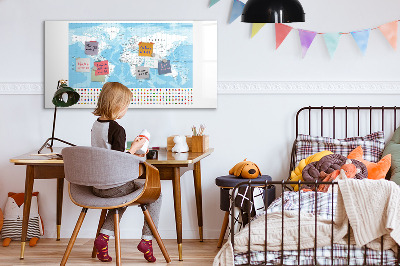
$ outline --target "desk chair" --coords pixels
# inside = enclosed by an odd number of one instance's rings
[[[131,180],[132,176],[139,176],[140,174],[137,166],[138,162],[142,162],[141,158],[123,152],[91,147],[75,147],[63,148],[62,153],[64,164],[65,179],[69,181],[69,196],[73,203],[81,207],[82,210],[71,237],[60,265],[65,265],[69,256],[88,209],[102,209],[96,237],[97,237],[102,226],[108,209],[117,209],[114,218],[116,265],[121,265],[120,233],[118,208],[130,205],[140,205],[146,219],[167,263],[171,261],[153,221],[145,205],[154,202],[159,197],[161,190],[160,178],[158,170],[154,167],[144,162],[140,164],[145,179],[143,188],[125,196],[114,198],[103,198],[95,196],[92,192],[92,186],[108,186],[117,185]],[[92,258],[96,256],[96,251],[94,248]]]

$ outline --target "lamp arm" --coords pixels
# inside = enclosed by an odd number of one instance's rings
[[[60,142],[64,143],[71,146],[75,146],[77,145],[68,142],[61,139],[57,138],[54,137],[55,133],[56,115],[57,109],[56,105],[54,111],[53,124],[52,135],[50,139],[49,137],[41,147],[38,152],[39,155],[41,152],[45,147],[50,148],[51,152],[53,152],[53,144],[54,140],[56,140]],[[50,145],[49,143],[50,141]]]
[[[52,134],[51,139],[51,143],[49,147],[51,148],[53,147],[53,143],[55,131],[56,118],[57,106],[55,106],[54,111],[53,123]]]

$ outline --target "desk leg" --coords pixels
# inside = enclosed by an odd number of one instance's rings
[[[25,188],[24,200],[23,219],[22,225],[21,242],[21,250],[20,259],[24,259],[24,254],[26,242],[28,227],[29,218],[31,203],[33,186],[34,182],[34,166],[30,165],[27,165],[26,173]]]
[[[57,181],[57,222],[57,241],[60,241],[60,234],[61,224],[62,212],[63,194],[64,182],[64,178],[58,178]]]
[[[195,162],[193,172],[194,180],[195,194],[196,200],[197,214],[198,220],[199,232],[200,242],[203,242],[203,226],[202,205],[202,200],[201,179],[201,174],[200,161],[196,163]]]
[[[179,255],[179,261],[182,261],[182,222],[181,201],[181,196],[180,175],[180,169],[179,167],[175,167],[173,168],[174,172],[174,176],[172,180],[173,182],[174,207],[175,211],[176,228],[177,234],[178,251]]]

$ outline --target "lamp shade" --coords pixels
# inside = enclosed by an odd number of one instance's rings
[[[280,23],[301,22],[305,22],[305,14],[303,8],[301,4],[298,0],[249,0],[245,5],[243,10],[242,15],[241,21],[249,23]]]
[[[52,102],[56,107],[67,107],[71,106],[75,104],[79,101],[80,96],[73,88],[69,87],[65,84],[59,84],[58,88],[53,97]]]

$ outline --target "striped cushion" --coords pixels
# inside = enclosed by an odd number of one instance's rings
[[[10,238],[13,240],[21,240],[22,224],[22,218],[19,218],[15,220],[4,220],[3,227],[1,233],[3,239],[6,238]],[[27,239],[30,239],[34,237],[40,238],[40,237],[39,217],[33,217],[29,219],[28,226]]]
[[[296,155],[295,159],[296,165],[303,159],[316,153],[324,150],[328,150],[334,153],[343,155],[347,157],[350,152],[358,146],[362,146],[364,153],[364,159],[371,162],[377,162],[380,160],[384,147],[384,135],[383,131],[377,131],[379,132],[372,133],[363,137],[354,137],[342,139],[335,139],[327,137],[314,136],[299,134],[296,140]]]

